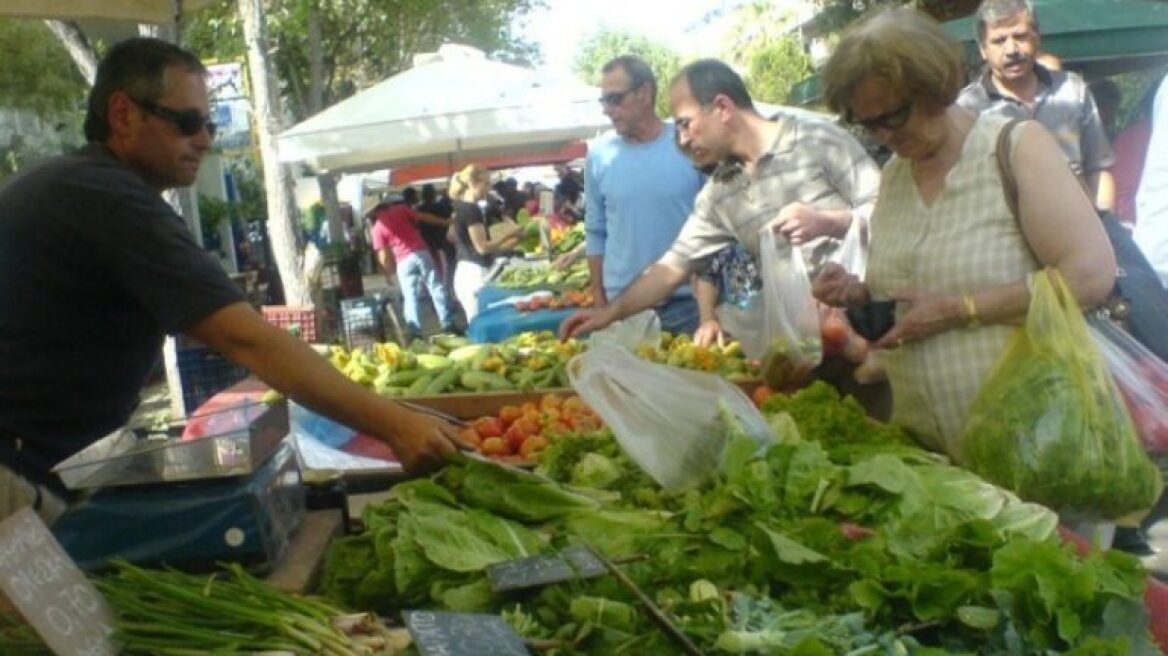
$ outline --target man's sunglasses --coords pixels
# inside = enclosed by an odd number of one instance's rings
[[[896,130],[904,126],[909,120],[913,107],[913,102],[910,100],[905,102],[902,106],[889,112],[864,120],[857,120],[853,117],[848,117],[848,122],[862,127],[869,132],[874,132],[880,129],[892,130]]]
[[[638,89],[635,87],[619,92],[611,92],[604,94],[599,98],[599,102],[603,105],[611,107],[619,106],[623,102],[626,97]]]
[[[141,107],[150,113],[174,125],[183,136],[191,137],[197,135],[201,130],[206,129],[209,135],[213,140],[217,131],[217,125],[207,117],[203,116],[198,110],[191,109],[179,111],[165,107],[151,101],[134,101]]]

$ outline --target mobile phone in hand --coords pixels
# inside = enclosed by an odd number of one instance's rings
[[[895,314],[896,302],[891,300],[880,300],[857,306],[848,307],[845,312],[848,319],[856,333],[868,340],[873,342],[878,340],[886,334],[896,323]]]

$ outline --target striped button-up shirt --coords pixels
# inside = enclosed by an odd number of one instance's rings
[[[850,209],[863,220],[870,215],[880,185],[880,171],[859,143],[843,129],[828,120],[782,113],[774,119],[781,127],[773,144],[749,174],[737,163],[724,163],[719,166],[698,195],[693,211],[673,245],[659,262],[688,272],[702,267],[705,261],[722,248],[736,241],[742,243],[755,259],[759,254],[759,231],[788,204],[800,202],[825,210]],[[815,268],[838,247],[839,240],[823,237],[804,243],[803,252],[809,266]]]

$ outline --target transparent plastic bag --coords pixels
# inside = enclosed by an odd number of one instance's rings
[[[654,310],[648,309],[618,321],[603,329],[592,334],[590,340],[591,345],[606,344],[614,345],[629,351],[634,351],[642,344],[649,344],[655,347],[661,343],[661,328],[659,316]]]
[[[837,249],[828,259],[838,264],[850,273],[856,276],[861,280],[865,279],[868,255],[865,234],[866,230],[865,225],[867,220],[855,215],[845,236]]]
[[[677,490],[700,484],[714,471],[714,463],[720,463],[726,439],[718,414],[722,406],[739,419],[746,432],[763,447],[775,440],[765,419],[740,388],[717,376],[646,362],[625,350],[603,343],[574,358],[567,367],[571,384],[581,397],[611,428],[617,440],[634,461],[666,490]]]
[[[747,357],[761,361],[763,380],[773,389],[788,389],[803,383],[823,358],[818,308],[811,292],[811,284],[801,251],[786,240],[777,238],[772,230],[764,229],[760,235],[760,261],[762,289],[745,308],[722,306],[720,318],[727,331],[739,340]]]
[[[1019,328],[991,370],[971,408],[961,445],[963,463],[987,480],[1014,491],[1025,500],[1040,503],[1055,510],[1091,521],[1116,519],[1151,508],[1163,489],[1159,471],[1143,450],[1131,418],[1099,352],[1092,341],[1077,303],[1056,270],[1046,270],[1035,275],[1033,296],[1024,326]]]
[[[1088,322],[1094,340],[1102,354],[1131,415],[1137,432],[1146,451],[1154,455],[1168,455],[1168,365],[1149,350],[1128,333],[1108,319],[1093,316]]]

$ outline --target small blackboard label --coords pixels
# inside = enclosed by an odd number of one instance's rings
[[[523,641],[501,617],[495,615],[426,611],[403,611],[403,620],[420,653],[424,656],[530,656]]]
[[[27,506],[0,523],[0,588],[55,654],[62,656],[114,656],[119,652],[111,637],[113,633],[113,614],[100,594],[66,553],[36,513]]]
[[[607,568],[587,547],[574,546],[556,554],[536,556],[493,564],[487,567],[486,573],[493,592],[502,592],[540,586],[576,579],[592,578],[607,573]]]

